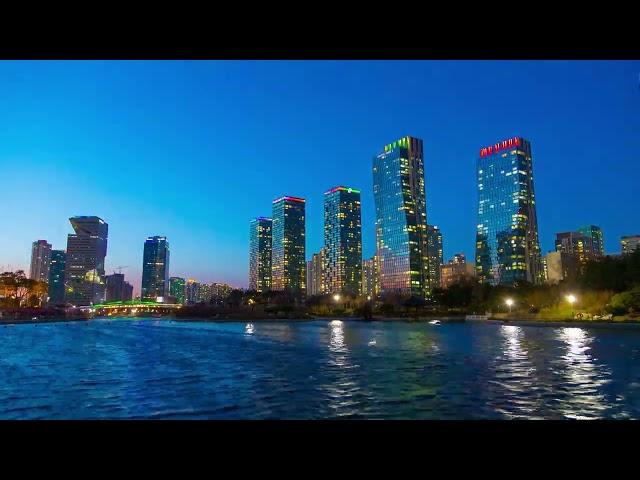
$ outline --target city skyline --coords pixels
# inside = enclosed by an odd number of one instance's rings
[[[638,216],[633,207],[633,176],[619,176],[620,170],[633,168],[640,142],[637,136],[639,95],[633,82],[640,62],[276,62],[141,62],[127,65],[120,62],[7,62],[1,66],[8,105],[0,113],[9,125],[4,133],[0,162],[21,168],[7,168],[9,192],[24,202],[23,212],[7,212],[8,235],[0,237],[1,265],[29,271],[30,247],[36,239],[46,239],[54,249],[64,250],[70,215],[96,215],[110,224],[105,270],[108,275],[120,265],[130,265],[125,275],[139,294],[141,241],[160,232],[172,241],[171,275],[247,287],[247,219],[268,213],[270,201],[283,192],[307,199],[306,261],[322,247],[322,198],[326,185],[349,184],[362,191],[362,255],[365,260],[375,254],[374,212],[369,160],[386,140],[413,134],[423,140],[428,222],[439,226],[444,239],[444,258],[458,251],[473,259],[476,218],[475,162],[478,149],[499,139],[521,136],[532,142],[539,236],[542,255],[554,250],[555,234],[588,224],[602,227],[605,253],[618,253],[621,236],[637,233]],[[123,76],[124,72],[146,83],[156,73],[168,74],[174,68],[179,78],[150,86],[150,95],[142,95],[138,111],[122,105],[139,89]],[[225,91],[213,115],[195,106],[199,96],[181,93],[180,86],[195,86],[202,96],[217,85]],[[233,126],[246,120],[253,125],[242,132],[215,131],[230,113]],[[172,135],[160,135],[172,125],[167,115],[175,112],[184,124]],[[296,115],[313,107],[319,118],[302,117],[301,123],[311,132],[302,136]],[[404,80],[393,79],[383,70],[388,65],[409,76]],[[276,80],[290,73],[292,91],[283,91]],[[155,157],[163,169],[138,175]],[[165,198],[150,206],[146,200],[164,188]],[[313,87],[313,95],[302,108],[297,100]],[[616,168],[602,169],[601,162],[613,157]],[[235,82],[246,72],[254,73],[254,81]],[[169,95],[165,103],[157,103],[151,93]],[[93,89],[86,86],[100,74],[107,74]],[[230,150],[238,160],[222,167]],[[368,79],[362,93],[355,90],[359,79]],[[63,118],[53,127],[49,121],[57,111]],[[520,117],[507,116],[516,101]],[[282,112],[275,112],[276,97],[284,101]],[[48,87],[40,83],[38,74],[53,81]],[[86,109],[93,99],[99,102],[94,112]],[[32,189],[39,192],[37,200],[25,195]],[[177,171],[168,163],[182,157]],[[75,188],[60,191],[58,186],[73,183]],[[417,101],[419,114],[407,114]],[[231,196],[231,191],[241,188],[244,196]],[[124,125],[105,127],[116,118]],[[364,101],[372,94],[379,106]],[[446,80],[454,82],[451,88],[442,88]],[[444,93],[441,100],[435,99],[435,90]],[[282,178],[274,173],[290,169]],[[377,122],[366,121],[375,113]],[[116,133],[125,135],[117,144]],[[106,102],[114,94],[113,107]],[[526,76],[535,72],[535,82]]]

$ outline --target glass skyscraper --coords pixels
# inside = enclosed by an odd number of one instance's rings
[[[147,238],[144,245],[141,293],[141,299],[155,300],[159,297],[166,297],[169,292],[169,256],[170,258],[169,244],[165,237],[157,236]]]
[[[324,192],[324,288],[326,294],[343,293],[354,296],[359,296],[362,291],[362,252],[361,229],[361,212],[360,191],[352,188],[339,186]]]
[[[35,280],[42,282],[49,282],[49,275],[51,256],[51,245],[45,240],[37,240],[32,243],[32,251],[29,278]]]
[[[186,286],[185,279],[180,277],[170,277],[169,282],[169,295],[175,298],[175,302],[178,304],[186,304]]]
[[[271,218],[259,217],[250,221],[250,240],[249,244],[250,248],[249,257],[249,289],[259,292],[264,292],[270,290],[271,286],[272,227],[272,222]]]
[[[603,234],[601,228],[597,226],[593,225],[589,225],[578,228],[578,232],[579,232],[586,237],[590,238],[591,240],[593,251],[593,255],[596,257],[600,257],[604,256],[604,245]]]
[[[108,224],[98,216],[77,216],[69,219],[75,233],[67,236],[67,254],[65,272],[65,297],[67,302],[77,306],[86,306],[105,301],[105,275],[104,264],[107,250]]]
[[[493,284],[512,285],[521,282],[542,283],[544,274],[541,262],[538,235],[531,148],[530,142],[520,137],[515,137],[481,149],[477,164],[478,194],[478,219],[476,241],[476,272],[480,281]]]
[[[65,294],[64,281],[66,258],[66,252],[63,250],[51,250],[51,258],[49,272],[48,288],[49,304],[52,305],[64,304]]]
[[[406,136],[384,147],[384,151],[373,159],[373,182],[376,216],[376,243],[379,266],[380,290],[381,295],[391,292],[423,298],[429,296],[429,267],[428,262],[426,201],[423,156],[423,141],[417,138]]]
[[[431,290],[441,287],[441,266],[443,263],[443,246],[442,235],[438,227],[433,225],[427,225],[427,246],[429,261],[429,286]]]
[[[305,200],[301,198],[285,196],[273,201],[272,228],[272,290],[280,291],[287,290],[296,293],[305,293],[306,287],[305,234]]]
[[[379,271],[377,258],[375,255],[371,258],[363,261],[362,277],[363,285],[363,294],[371,299],[377,298],[379,291]]]
[[[321,248],[319,252],[312,255],[312,259],[307,262],[307,279],[306,283],[307,295],[311,296],[316,295],[321,295],[325,293],[324,268],[324,248]]]

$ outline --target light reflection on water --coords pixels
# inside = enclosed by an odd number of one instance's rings
[[[640,329],[611,330],[458,324],[438,325],[378,322],[366,323],[340,320],[303,322],[208,323],[113,319],[88,322],[0,327],[0,418],[489,418],[640,418]]]

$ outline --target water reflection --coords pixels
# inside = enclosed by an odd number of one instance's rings
[[[561,372],[566,383],[563,387],[569,394],[566,400],[561,402],[561,410],[565,417],[577,419],[600,418],[607,407],[605,396],[598,391],[609,382],[608,375],[608,369],[602,365],[597,365],[589,352],[594,338],[585,329],[572,327],[573,328],[562,328],[558,334],[559,339],[564,343],[566,348],[565,353],[562,357]]]
[[[248,335],[252,335],[254,332],[254,325],[251,323],[247,323],[245,327],[245,334]]]

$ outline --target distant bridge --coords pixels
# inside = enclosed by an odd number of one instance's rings
[[[130,301],[124,302],[120,301],[94,305],[92,308],[96,316],[136,316],[153,314],[158,315],[170,315],[183,306],[179,304],[175,304],[161,303],[149,301]]]

